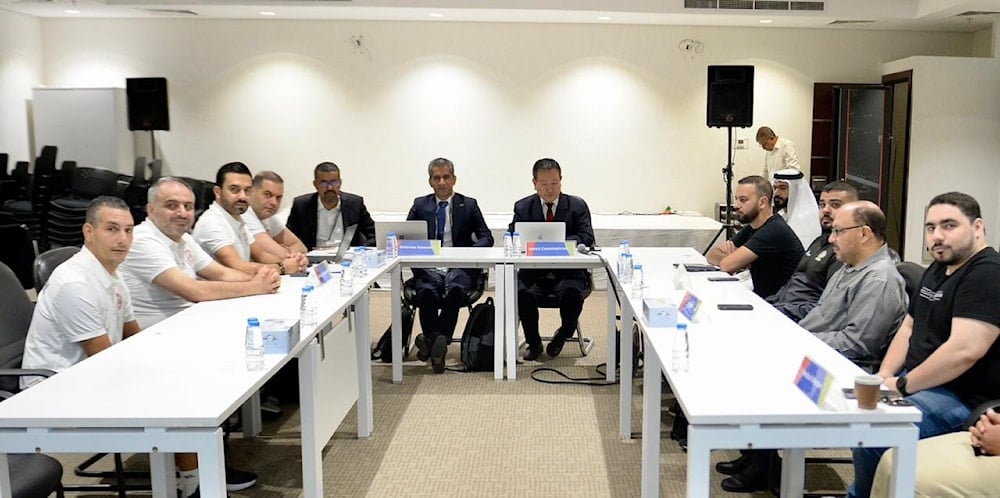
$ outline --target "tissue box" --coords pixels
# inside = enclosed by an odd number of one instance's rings
[[[675,327],[677,323],[677,306],[667,299],[659,298],[647,298],[643,300],[643,313],[650,327]]]
[[[294,345],[298,342],[300,337],[298,324],[298,320],[292,319],[265,319],[262,324],[263,348],[265,354],[287,354]]]

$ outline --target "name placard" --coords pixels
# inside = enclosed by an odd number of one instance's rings
[[[567,256],[571,255],[568,244],[566,242],[554,241],[528,241],[526,247],[526,256]]]
[[[805,356],[801,364],[795,377],[794,382],[798,389],[818,406],[822,406],[833,382],[833,375],[817,363],[807,356]]]
[[[686,292],[677,310],[689,321],[693,322],[696,314],[701,305],[702,301],[695,295],[689,292]]]
[[[433,256],[440,254],[440,241],[436,240],[401,240],[399,243],[398,252],[399,256]]]
[[[330,272],[329,267],[326,261],[322,261],[314,265],[313,269],[314,273],[317,277],[319,284],[321,285],[326,283],[332,279],[332,272]]]

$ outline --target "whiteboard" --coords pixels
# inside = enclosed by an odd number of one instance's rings
[[[80,167],[98,167],[131,174],[134,149],[132,134],[127,128],[127,106],[124,88],[34,88],[33,93],[34,142],[38,151],[45,145],[58,146],[57,167],[65,160],[75,160]]]

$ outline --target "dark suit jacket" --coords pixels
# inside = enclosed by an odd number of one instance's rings
[[[574,240],[589,247],[593,246],[595,242],[595,237],[591,222],[591,214],[585,201],[579,197],[561,193],[556,206],[554,221],[561,221],[566,224],[566,240]],[[517,201],[514,205],[514,213],[513,220],[507,230],[513,232],[517,222],[538,222],[545,221],[543,208],[540,198],[536,193]]]
[[[452,242],[455,247],[490,247],[494,245],[494,240],[491,232],[486,223],[476,200],[455,192],[451,200],[451,230]],[[427,222],[428,238],[433,240],[436,236],[437,200],[433,193],[426,196],[415,198],[406,220],[423,220]]]
[[[351,242],[352,246],[376,246],[374,222],[363,201],[363,197],[345,192],[340,192],[341,213],[345,228],[352,225],[357,224],[358,228]],[[300,238],[309,250],[313,249],[316,243],[318,198],[318,193],[300,195],[293,200],[292,208],[286,223],[286,227]]]

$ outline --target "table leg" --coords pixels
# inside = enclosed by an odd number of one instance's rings
[[[891,477],[891,484],[893,491],[893,496],[897,498],[905,498],[914,496],[915,492],[915,481],[917,442],[918,429],[913,425],[912,430],[913,437],[909,439],[904,443],[898,445],[893,463],[893,469]]]
[[[517,351],[518,332],[519,326],[517,311],[517,295],[518,283],[515,265],[511,264],[507,264],[504,269],[506,281],[505,288],[505,306],[506,310],[505,323],[506,359],[507,365],[507,380],[516,380],[516,372],[518,356]]]
[[[260,391],[256,391],[242,406],[241,411],[243,427],[242,432],[244,439],[250,439],[255,437],[260,434],[262,426],[261,409],[261,402]]]
[[[687,432],[688,439],[687,478],[687,496],[690,498],[710,496],[711,476],[711,448],[708,442],[709,437],[701,433],[696,426],[690,425]],[[644,442],[647,436],[643,434]],[[645,368],[649,368],[647,363]]]
[[[210,438],[206,439],[203,446],[197,450],[198,462],[200,495],[207,498],[222,498],[227,496],[225,477],[225,466],[222,433],[221,429],[217,429]]]
[[[661,391],[661,368],[660,361],[654,350],[646,341],[645,346],[646,351],[644,368],[643,403],[642,469],[641,480],[642,496],[646,498],[654,498],[659,497],[659,470]],[[690,455],[689,458],[689,491],[691,486],[690,477]]]
[[[298,363],[300,396],[301,439],[303,485],[304,497],[323,497],[322,468],[322,451],[325,441],[320,441],[318,422],[320,401],[317,387],[320,358],[318,341],[312,341],[300,355]],[[325,333],[325,329],[319,333]]]
[[[494,295],[495,295],[494,303],[495,307],[494,318],[494,378],[501,381],[504,377],[504,360],[506,344],[506,288],[507,282],[505,268],[505,264],[497,264],[494,269],[495,281]]]
[[[11,484],[7,454],[5,453],[0,453],[0,498],[11,498],[12,496]]]
[[[607,341],[606,370],[606,381],[611,382],[615,381],[616,375],[615,368],[612,366],[615,364],[617,343],[615,335],[617,327],[615,317],[617,302],[610,275],[607,287]]]
[[[391,274],[391,299],[390,303],[391,315],[391,341],[393,354],[392,359],[392,382],[397,383],[402,383],[402,360],[400,352],[402,349],[402,331],[401,327],[402,321],[401,307],[402,275],[402,266],[398,264],[393,267]]]
[[[781,480],[781,497],[795,497],[802,496],[804,488],[805,459],[805,449],[801,448],[785,448],[783,451]]]
[[[363,294],[357,298],[354,304],[355,329],[358,382],[358,438],[363,439],[370,437],[373,430],[373,393],[371,369],[371,359],[369,351],[371,342],[370,327],[370,290],[365,290]]]
[[[154,498],[173,498],[176,494],[177,485],[175,474],[176,470],[174,458],[174,453],[168,453],[156,451],[149,454],[151,479],[151,487]]]
[[[625,440],[631,439],[632,413],[632,397],[633,373],[634,369],[632,351],[634,346],[632,333],[633,311],[627,300],[623,297],[621,309],[622,313],[621,319],[622,327],[619,348],[621,352],[620,370],[619,375],[620,412],[619,437]],[[613,359],[608,363],[608,371],[614,371],[614,366]]]

